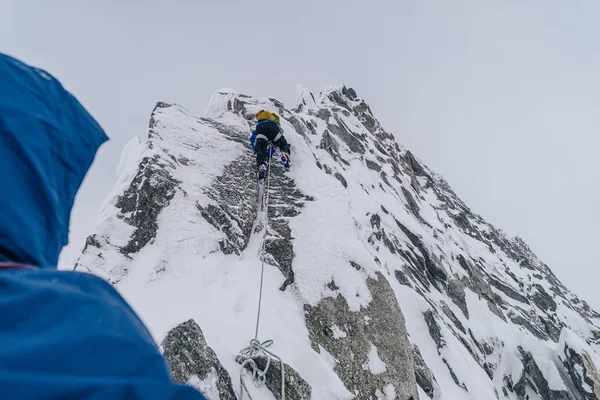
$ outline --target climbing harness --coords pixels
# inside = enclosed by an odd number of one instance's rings
[[[252,372],[252,378],[257,387],[261,387],[265,384],[266,376],[272,360],[279,361],[281,368],[281,400],[285,400],[285,372],[284,364],[281,358],[267,349],[273,344],[273,340],[269,339],[261,343],[258,338],[262,301],[265,263],[264,259],[267,234],[268,230],[268,212],[270,185],[271,157],[268,157],[267,182],[266,190],[264,194],[264,231],[259,254],[261,261],[261,271],[257,318],[256,320],[255,337],[251,340],[249,345],[240,351],[239,356],[244,360],[241,365],[240,376],[240,400],[243,400],[245,392],[250,400],[253,400],[243,380],[243,373],[246,366],[249,366]],[[264,357],[267,363],[261,371],[254,359],[258,357]],[[269,143],[267,154],[270,154],[272,144]]]

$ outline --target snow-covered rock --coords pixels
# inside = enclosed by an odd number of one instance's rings
[[[600,315],[567,289],[520,238],[510,238],[467,207],[445,181],[383,129],[368,106],[353,89],[337,85],[315,95],[299,86],[298,103],[291,110],[275,99],[254,98],[229,89],[219,90],[212,98],[205,118],[195,117],[180,105],[159,103],[152,113],[147,140],[134,139],[126,148],[120,164],[117,185],[107,199],[94,232],[90,235],[76,268],[98,274],[116,286],[148,324],[157,342],[171,342],[167,356],[176,375],[185,370],[184,379],[213,393],[221,393],[223,370],[237,383],[241,374],[236,354],[254,337],[262,259],[265,263],[263,300],[258,340],[274,339],[272,350],[283,359],[297,398],[328,399],[560,399],[599,399]],[[277,163],[272,166],[268,221],[258,212],[253,153],[247,142],[254,114],[262,108],[281,114],[284,133],[292,147],[293,168],[287,173]],[[276,380],[259,389],[249,384],[254,399],[278,398]],[[198,352],[189,366],[182,354],[191,354],[190,342],[213,352]],[[194,338],[191,342],[166,341],[182,329]],[[206,374],[195,373],[189,367],[206,356]]]
[[[174,380],[181,383],[189,384],[201,390],[209,400],[233,400],[237,399],[230,376],[221,364],[213,350],[207,345],[200,327],[192,320],[188,320],[170,331],[166,338],[162,341],[161,348],[165,357],[171,366],[171,374]]]

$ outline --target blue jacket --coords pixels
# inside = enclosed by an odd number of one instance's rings
[[[271,123],[276,124],[276,122],[271,120],[262,120],[257,123],[257,124],[254,131],[251,132],[251,136],[249,138],[250,143],[255,153],[257,151],[255,141],[256,143],[256,128],[257,128],[262,124]],[[270,154],[268,155],[272,156],[276,151],[275,147],[273,145],[270,149]]]
[[[205,399],[196,389],[172,383],[166,364],[148,331],[133,311],[111,285],[93,275],[55,270],[61,248],[67,243],[70,213],[76,193],[99,147],[107,138],[100,126],[72,96],[48,73],[29,66],[0,53],[0,236],[0,399],[20,400],[65,399]],[[7,263],[24,265],[18,268],[7,268]]]

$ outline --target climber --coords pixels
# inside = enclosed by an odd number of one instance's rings
[[[261,110],[255,115],[258,122],[250,138],[250,142],[256,154],[256,159],[258,171],[258,177],[259,181],[265,178],[267,171],[267,166],[266,164],[267,158],[273,155],[275,151],[274,146],[280,150],[280,156],[281,162],[286,169],[290,169],[290,156],[291,150],[290,146],[283,135],[280,125],[280,119],[278,115],[265,110]],[[270,154],[267,154],[269,142],[272,143]]]
[[[71,94],[47,72],[32,67],[0,53],[0,184],[2,191],[0,204],[0,398],[26,400],[73,399],[171,399],[204,400],[204,396],[194,388],[172,382],[166,363],[148,330],[132,309],[109,283],[91,274],[56,270],[59,254],[67,242],[70,213],[76,193],[101,144],[108,139],[100,126]]]

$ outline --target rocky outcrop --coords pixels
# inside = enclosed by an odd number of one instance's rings
[[[226,254],[239,254],[246,248],[252,232],[252,227],[256,217],[258,192],[254,182],[253,163],[246,154],[225,167],[223,174],[216,178],[206,194],[213,201],[205,206],[197,204],[197,208],[205,219],[218,230],[224,233],[224,237],[219,243],[222,252]]]
[[[192,320],[188,320],[171,330],[162,342],[161,347],[164,355],[170,367],[173,379],[178,382],[191,384],[200,390],[211,400],[237,400],[229,373],[222,366],[214,351],[209,347],[199,326]]]
[[[463,284],[460,280],[456,279],[452,279],[448,281],[447,289],[447,293],[450,298],[461,310],[465,316],[465,317],[469,318],[468,308],[466,304],[465,293]]]
[[[546,378],[535,361],[531,354],[519,347],[518,350],[520,353],[523,366],[523,371],[520,378],[514,386],[513,389],[518,396],[519,400],[526,400],[530,398],[527,393],[528,388],[538,394],[544,400],[571,400],[572,398],[567,391],[550,389],[549,384]]]
[[[565,340],[560,343],[558,351],[559,358],[569,375],[579,398],[586,400],[600,400],[600,371],[592,359],[589,353],[572,344],[570,340]],[[568,334],[566,334],[564,339],[568,339]],[[561,335],[561,340],[564,338]]]
[[[263,356],[252,358],[258,370],[263,371],[268,367],[264,380],[264,384],[277,400],[282,400],[282,378],[281,363],[273,358],[269,359]],[[311,400],[312,389],[304,379],[293,369],[288,365],[284,363],[284,377],[285,399],[294,400]],[[248,372],[253,372],[251,364],[247,364],[246,368]],[[238,363],[242,364],[244,359],[240,357],[237,358]]]
[[[292,179],[286,176],[281,166],[272,166],[272,171],[273,175],[270,182],[271,190],[269,196],[268,218],[269,220],[269,231],[267,234],[265,245],[265,260],[271,264],[279,268],[286,279],[279,289],[284,290],[290,285],[294,283],[294,272],[292,266],[294,256],[294,252],[292,240],[292,234],[289,224],[290,219],[299,215],[305,203],[312,200],[309,196],[304,195],[296,186]]]
[[[437,392],[439,392],[439,387],[431,371],[427,366],[419,350],[418,346],[413,345],[413,358],[415,369],[415,375],[417,383],[425,393],[428,396],[433,399]]]
[[[403,317],[393,292],[383,274],[378,274],[377,278],[367,280],[373,299],[370,305],[358,312],[352,312],[343,296],[323,299],[316,307],[306,306],[306,321],[313,349],[319,352],[325,351],[337,361],[334,369],[348,390],[355,395],[357,400],[377,398],[376,392],[382,392],[389,385],[393,385],[398,400],[408,400],[412,396],[416,398],[415,374],[412,357],[413,349],[408,340]]]

